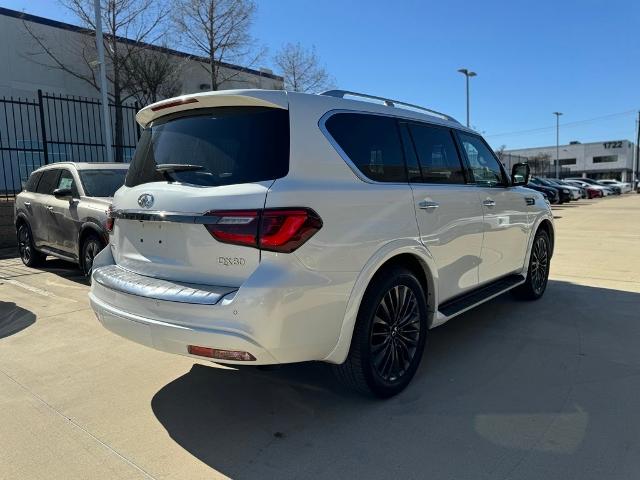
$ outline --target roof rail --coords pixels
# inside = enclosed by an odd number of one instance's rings
[[[387,106],[392,107],[403,107],[407,109],[414,109],[427,112],[440,117],[446,120],[454,122],[459,124],[459,122],[454,118],[448,115],[431,109],[416,105],[400,101],[377,96],[344,90],[328,90],[319,94],[322,95],[340,98],[345,98],[346,96],[350,96],[381,101]]]

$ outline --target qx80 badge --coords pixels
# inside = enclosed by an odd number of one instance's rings
[[[147,208],[147,209],[152,207],[154,203],[154,199],[153,195],[146,193],[139,196],[137,202],[139,206],[143,208]]]

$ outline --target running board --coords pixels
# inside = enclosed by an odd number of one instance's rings
[[[46,255],[53,256],[62,260],[74,263],[78,263],[78,258],[68,254],[57,251],[57,250],[45,247],[43,247],[36,250],[41,253]]]
[[[509,290],[522,283],[526,280],[523,275],[513,274],[473,290],[455,298],[447,301],[440,305],[438,311],[445,317],[450,318],[463,312],[477,305],[493,298]]]

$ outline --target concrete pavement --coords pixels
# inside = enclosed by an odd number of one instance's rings
[[[640,200],[640,194],[573,203],[555,208],[557,239],[549,289],[540,302],[521,303],[505,295],[431,332],[422,366],[408,391],[386,402],[370,400],[344,391],[322,365],[296,365],[272,371],[225,369],[148,349],[117,337],[99,326],[87,304],[87,287],[76,272],[61,261],[49,260],[44,270],[26,269],[17,258],[0,260],[0,479],[14,479],[261,478],[320,478],[541,479],[635,479],[640,477]]]

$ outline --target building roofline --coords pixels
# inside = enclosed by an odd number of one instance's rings
[[[5,16],[55,28],[61,29],[84,34],[93,32],[93,30],[67,23],[14,10],[2,7],[0,7],[0,16]],[[155,45],[144,42],[139,42],[123,37],[117,37],[118,42],[134,45],[138,45],[145,48],[185,58],[189,58],[201,62],[209,62],[207,58],[200,56],[165,47]],[[283,77],[270,73],[246,67],[236,65],[224,62],[216,62],[221,66],[245,73],[248,73],[262,77],[283,81]]]
[[[606,140],[591,142],[582,142],[575,144],[560,144],[558,148],[569,147],[584,146],[600,144],[604,143],[617,142],[621,141],[630,143],[631,145],[635,145],[632,141],[625,139],[617,139],[613,140]],[[556,145],[541,146],[531,147],[527,147],[515,149],[505,149],[504,151],[509,153],[513,153],[521,151],[533,150],[552,149],[556,149]]]

